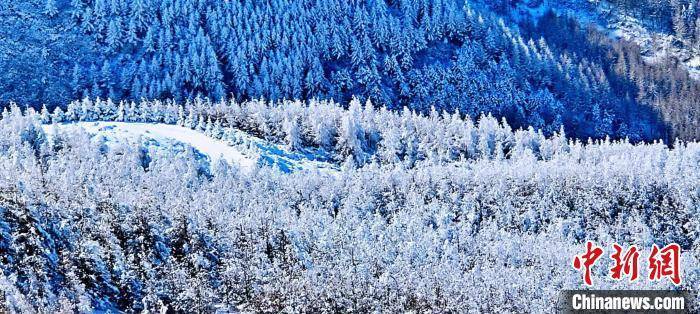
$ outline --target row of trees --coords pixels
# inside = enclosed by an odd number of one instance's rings
[[[682,245],[683,290],[698,286],[697,269],[700,144],[678,142],[672,150],[662,144],[633,145],[625,142],[572,145],[548,158],[536,158],[534,153],[514,154],[504,160],[483,154],[461,162],[421,162],[422,166],[410,168],[397,163],[370,162],[362,167],[347,167],[334,174],[305,171],[286,173],[266,167],[244,171],[221,160],[204,170],[192,149],[163,150],[154,155],[140,142],[116,142],[107,145],[79,129],[45,134],[40,114],[15,107],[3,114],[0,128],[0,311],[27,313],[67,311],[150,311],[355,312],[465,312],[470,311],[549,312],[562,290],[582,288],[581,274],[571,267],[571,257],[582,252],[585,239],[609,248],[614,242],[637,245],[646,252],[653,243],[664,245],[674,241]],[[344,110],[330,104],[270,106],[257,102],[245,106],[205,104],[202,108],[219,108],[223,116],[265,120],[278,116],[277,110],[298,110],[301,122],[318,115],[318,122],[354,121],[366,131],[369,117],[387,119],[376,127],[385,131],[396,127],[402,135],[445,129],[454,120],[430,116],[376,112],[370,115],[361,109]],[[639,280],[633,283],[608,279],[609,264],[603,260],[593,268],[595,285],[601,289],[670,289],[670,282]],[[517,138],[529,132],[509,132],[488,117],[475,126],[477,135]],[[556,138],[535,142],[542,146]]]
[[[350,103],[347,110],[335,103],[323,101],[312,101],[305,103],[294,101],[275,103],[260,100],[240,103],[234,100],[214,102],[199,98],[181,105],[173,101],[114,102],[110,100],[84,98],[70,103],[65,111],[58,107],[52,112],[45,106],[38,110],[27,108],[28,115],[37,117],[43,124],[98,121],[139,122],[175,124],[203,132],[207,135],[234,144],[240,142],[237,130],[277,144],[284,145],[291,150],[324,152],[331,155],[334,161],[352,166],[361,166],[368,163],[397,164],[412,167],[418,162],[446,163],[478,159],[509,159],[531,154],[537,158],[549,160],[558,154],[568,152],[571,145],[582,146],[582,141],[567,139],[563,127],[548,139],[541,130],[536,131],[531,127],[526,130],[513,131],[505,119],[499,120],[489,115],[482,115],[475,121],[468,116],[463,117],[458,113],[439,112],[433,107],[427,116],[405,108],[399,112],[384,109],[376,110],[369,100],[363,106],[356,98]],[[5,109],[3,116],[10,116],[10,110]]]

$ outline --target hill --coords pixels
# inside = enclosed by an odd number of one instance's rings
[[[273,311],[470,311],[550,312],[561,290],[581,288],[581,275],[568,265],[588,239],[610,250],[613,243],[633,244],[646,253],[653,243],[679,243],[682,248],[683,290],[697,286],[697,220],[699,144],[677,142],[672,150],[661,143],[640,145],[607,141],[584,144],[560,135],[548,138],[533,131],[516,131],[488,116],[475,125],[455,117],[421,116],[410,112],[358,111],[356,102],[349,111],[328,103],[270,105],[256,102],[209,105],[212,123],[285,143],[293,150],[315,149],[314,139],[329,138],[335,160],[343,164],[336,174],[310,169],[287,172],[260,163],[245,172],[222,159],[207,168],[192,150],[153,150],[149,139],[109,146],[81,131],[46,134],[41,125],[42,115],[31,110],[24,114],[16,107],[4,113],[0,125],[0,287],[0,310],[13,312],[98,311]],[[610,267],[603,261],[593,269],[596,287],[603,289],[672,289],[670,281],[615,281],[606,275]],[[289,123],[282,133],[262,126],[280,116],[298,116],[296,127]],[[323,124],[322,130],[342,130],[329,137],[306,133]],[[144,117],[142,110],[159,106],[156,102],[136,105],[140,114],[126,117]],[[442,142],[424,139],[456,130]],[[151,123],[166,116],[153,114]],[[368,143],[375,137],[376,150]]]

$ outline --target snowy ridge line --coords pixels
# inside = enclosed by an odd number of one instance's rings
[[[208,137],[238,144],[242,138],[256,138],[285,147],[296,158],[354,168],[370,163],[397,164],[412,167],[421,162],[439,163],[472,161],[482,159],[515,159],[531,155],[540,160],[569,157],[584,159],[573,155],[590,156],[589,152],[604,151],[624,156],[632,151],[669,150],[664,141],[656,141],[647,145],[633,145],[626,140],[612,141],[608,139],[584,142],[566,137],[563,129],[549,137],[531,127],[526,130],[512,130],[505,119],[499,121],[489,115],[482,115],[475,124],[470,117],[462,117],[459,112],[451,114],[434,110],[427,116],[405,109],[399,113],[382,108],[377,111],[369,101],[364,105],[354,99],[346,110],[336,103],[324,101],[287,101],[279,103],[270,103],[260,100],[238,103],[234,101],[213,102],[199,98],[181,105],[168,101],[121,102],[117,105],[110,100],[87,99],[71,102],[65,112],[58,106],[52,114],[45,106],[38,114],[32,107],[27,109],[28,115],[37,115],[43,123],[106,121],[148,123],[162,123],[181,126],[202,132]],[[256,144],[258,148],[282,155],[287,154],[276,149],[259,145],[262,141]],[[674,146],[696,145],[694,141],[688,144],[677,140]]]
[[[318,160],[317,156],[289,151],[285,148],[254,137],[232,128],[225,130],[227,134],[219,139],[209,136],[204,133],[174,124],[130,122],[95,121],[93,122],[75,122],[59,124],[44,124],[43,128],[47,134],[51,134],[57,129],[64,131],[80,128],[91,134],[103,136],[110,140],[130,140],[141,137],[155,141],[160,144],[174,141],[186,144],[208,157],[211,165],[222,159],[229,163],[238,165],[242,170],[250,171],[259,166],[266,165],[273,166],[284,172],[290,172],[300,170],[315,170],[333,173],[337,171],[337,166]]]
[[[199,132],[186,128],[181,127],[177,125],[130,122],[113,122],[97,121],[95,122],[75,122],[67,124],[55,124],[57,128],[65,131],[77,127],[82,128],[90,134],[99,134],[114,139],[118,139],[122,137],[135,138],[142,136],[159,141],[172,139],[189,145],[208,156],[213,163],[222,158],[231,164],[237,164],[242,168],[248,170],[254,166],[258,157],[252,154],[243,154],[239,148],[224,141],[218,140]],[[53,133],[54,129],[49,125],[44,125],[44,130],[49,134]]]

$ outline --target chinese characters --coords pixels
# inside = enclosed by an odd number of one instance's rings
[[[681,283],[680,271],[680,246],[677,244],[670,244],[662,248],[654,244],[647,260],[649,274],[648,278],[653,281],[668,278],[673,284],[678,285]],[[640,270],[639,265],[640,252],[638,248],[633,245],[626,249],[617,244],[613,244],[614,252],[609,256],[613,261],[613,265],[609,272],[612,279],[619,280],[627,277],[631,283],[638,279]],[[603,248],[596,245],[589,240],[586,244],[586,249],[583,254],[575,256],[573,262],[573,267],[578,270],[583,271],[583,277],[584,283],[588,286],[592,286],[591,269],[594,265],[604,253]]]

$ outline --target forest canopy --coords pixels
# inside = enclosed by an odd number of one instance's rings
[[[0,44],[0,66],[11,70],[3,73],[0,102],[15,101],[22,104],[56,106],[87,96],[113,100],[170,99],[181,101],[199,96],[213,99],[234,98],[239,101],[264,98],[273,101],[285,99],[332,99],[346,104],[354,97],[371,100],[375,105],[395,109],[405,107],[427,114],[432,107],[475,117],[484,112],[505,118],[515,127],[541,129],[551,135],[563,125],[569,134],[581,138],[628,138],[632,141],[695,137],[689,130],[695,121],[674,122],[680,118],[669,113],[676,97],[646,98],[628,69],[616,72],[617,56],[625,53],[625,67],[635,67],[634,50],[624,49],[612,60],[600,58],[600,50],[615,51],[610,43],[591,43],[586,40],[574,41],[581,49],[562,47],[556,39],[528,29],[490,10],[488,3],[456,1],[319,1],[95,0],[33,0],[28,2],[3,4],[2,30],[10,40]],[[581,28],[563,35],[585,37],[587,27]],[[22,58],[14,54],[23,50]]]

